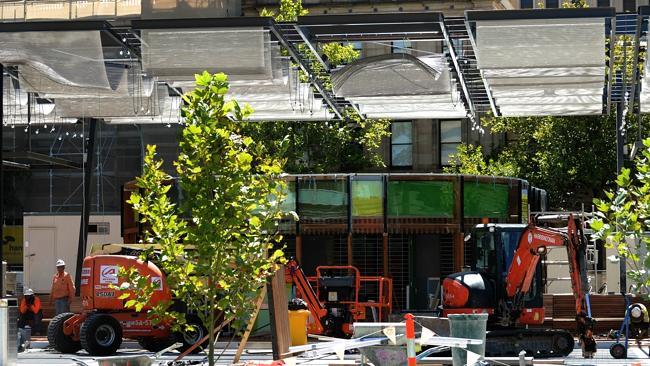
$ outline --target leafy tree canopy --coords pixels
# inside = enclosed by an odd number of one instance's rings
[[[140,192],[133,192],[129,201],[147,228],[146,235],[148,241],[159,244],[161,252],[156,261],[166,275],[166,280],[175,298],[185,304],[191,312],[196,313],[209,332],[209,364],[214,365],[214,329],[220,315],[239,326],[253,313],[256,294],[283,259],[283,251],[271,249],[280,241],[277,226],[282,213],[280,207],[286,188],[280,177],[284,161],[274,157],[261,142],[244,134],[241,121],[251,112],[250,108],[242,107],[234,100],[225,100],[229,85],[223,73],[212,75],[205,72],[196,76],[197,89],[183,96],[186,103],[182,110],[187,123],[182,132],[179,158],[174,162],[180,185],[187,198],[179,209],[168,197],[170,176],[161,169],[162,161],[156,158],[155,146],[148,146],[142,175],[136,179]],[[124,274],[129,279],[123,288],[132,290],[122,298],[129,299],[125,306],[141,309],[151,296],[153,289],[149,278],[140,276],[132,269]],[[181,325],[185,316],[171,308],[169,303],[162,303],[153,310],[154,319],[176,318]],[[147,251],[142,258],[147,259],[153,254]],[[191,224],[182,218],[191,216]],[[191,250],[186,250],[186,243],[191,244]],[[283,149],[279,142],[274,148]]]
[[[650,258],[648,254],[650,250],[650,215],[650,137],[643,141],[644,148],[632,169],[624,168],[616,180],[616,188],[606,192],[606,197],[601,200],[595,200],[597,215],[590,223],[591,227],[595,232],[594,239],[604,240],[608,246],[616,248],[621,259],[627,261],[628,274],[638,291],[650,295]]]

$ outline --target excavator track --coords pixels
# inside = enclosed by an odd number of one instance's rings
[[[567,356],[573,351],[575,343],[573,336],[568,331],[559,329],[521,329],[509,328],[490,331],[487,333],[486,344],[486,357],[501,357],[518,356],[519,352],[524,350],[528,356],[539,358],[562,357]]]

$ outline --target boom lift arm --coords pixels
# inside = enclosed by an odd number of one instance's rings
[[[512,299],[511,312],[513,318],[517,319],[522,308],[525,295],[530,291],[533,277],[541,256],[547,252],[547,248],[565,246],[567,251],[572,288],[575,298],[576,319],[584,356],[589,358],[597,350],[593,336],[593,327],[594,321],[591,317],[591,311],[589,306],[587,278],[586,253],[586,244],[581,228],[577,227],[573,215],[569,215],[566,232],[551,228],[541,228],[532,224],[522,233],[519,244],[515,253],[506,278],[506,291],[508,298]]]
[[[309,327],[313,327],[312,332],[316,334],[323,334],[325,329],[321,319],[327,315],[328,311],[319,300],[307,277],[297,261],[291,259],[286,265],[286,271],[285,275],[288,283],[294,283],[298,297],[304,299],[307,304],[309,310],[312,314],[313,322]]]

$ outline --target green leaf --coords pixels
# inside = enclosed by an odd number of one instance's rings
[[[249,221],[250,225],[254,227],[259,227],[261,224],[261,222],[259,218],[255,216],[254,216],[249,219]]]

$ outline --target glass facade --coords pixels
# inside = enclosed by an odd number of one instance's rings
[[[388,217],[437,217],[450,218],[454,216],[454,191],[453,182],[445,181],[392,181],[388,183],[387,201],[388,202]]]
[[[464,216],[471,218],[508,218],[509,198],[509,186],[504,184],[496,184],[477,182],[465,181],[463,191],[464,207]]]

